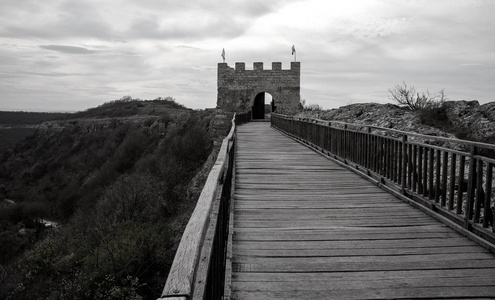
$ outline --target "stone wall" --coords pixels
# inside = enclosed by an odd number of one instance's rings
[[[264,70],[262,61],[253,63],[253,70],[246,70],[245,63],[237,62],[235,68],[229,67],[227,63],[218,63],[217,84],[218,89],[217,100],[217,107],[228,111],[243,112],[249,111],[254,104],[254,100],[257,94],[264,92],[271,94],[276,108],[275,112],[286,114],[294,114],[298,112],[300,99],[300,62],[291,62],[291,68],[283,71],[281,62],[272,62],[272,70]]]

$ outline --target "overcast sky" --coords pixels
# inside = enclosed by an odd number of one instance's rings
[[[226,62],[233,67],[236,62],[246,62],[246,69],[252,69],[252,62],[264,62],[266,68],[271,68],[271,62],[280,61],[286,70],[292,61],[291,48],[294,43],[301,66],[301,97],[309,103],[331,108],[358,102],[388,102],[387,89],[403,82],[415,86],[418,91],[436,92],[443,89],[450,100],[478,100],[482,103],[495,101],[495,0],[485,0],[237,0],[231,1],[203,0],[0,0],[0,110],[63,111],[83,110],[127,95],[143,99],[171,96],[178,102],[192,108],[210,108],[216,106],[216,72],[222,49],[226,50]]]

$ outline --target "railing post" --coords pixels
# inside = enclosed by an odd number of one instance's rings
[[[423,196],[426,197],[428,196],[428,177],[429,153],[430,152],[428,147],[424,147],[424,151],[423,170]]]
[[[424,165],[426,148],[425,147],[421,145],[417,145],[418,151],[417,149],[418,155],[417,163],[418,183],[418,194],[423,195],[424,191],[426,188],[424,185],[424,174],[423,169]]]
[[[418,189],[418,173],[417,168],[418,154],[417,156],[418,149],[417,145],[410,145],[409,149],[410,151],[410,163],[411,163],[409,172],[408,177],[408,183],[410,180],[411,184],[411,188],[414,193],[416,193]]]
[[[477,170],[475,174],[475,191],[476,189],[475,195],[476,197],[474,203],[474,216],[473,220],[475,223],[479,223],[481,206],[482,205],[482,201],[484,202],[483,180],[483,165],[484,165],[482,160],[477,161]],[[486,209],[490,209],[489,204],[487,208],[485,205]]]
[[[434,170],[435,154],[435,150],[432,148],[430,148],[429,153],[428,172],[428,196],[429,200],[434,199]]]
[[[463,193],[463,187],[465,175],[464,176],[465,168],[465,160],[466,156],[462,155],[460,157],[459,167],[458,186],[457,200],[456,209],[456,214],[460,214],[462,213]]]
[[[448,175],[447,177],[448,167],[448,152],[444,150],[443,154],[442,169],[442,173],[441,192],[441,206],[444,207],[446,206],[447,192],[447,183]]]
[[[408,147],[407,143],[408,139],[407,135],[405,133],[402,137],[402,159],[401,166],[402,164],[401,171],[402,171],[400,175],[401,177],[401,181],[403,192],[405,191],[406,187],[406,181],[407,169],[409,158],[407,151]]]
[[[369,127],[367,127],[366,137],[366,144],[365,163],[365,168],[370,169],[371,151],[372,151],[371,146],[371,128]]]
[[[489,214],[492,213],[492,231],[495,232],[495,224],[493,224],[493,212],[489,211],[491,209],[490,205],[492,192],[493,168],[493,164],[488,162],[487,166],[486,181],[486,191],[485,195],[483,225],[482,223],[483,228],[487,228],[489,224]]]
[[[435,164],[436,162],[435,169],[435,183],[434,198],[436,203],[440,202],[441,190],[440,184],[441,180],[441,150],[437,149],[436,152],[436,159]]]
[[[476,160],[474,157],[477,151],[476,147],[472,145],[470,148],[470,155],[469,170],[468,179],[467,198],[465,218],[465,228],[469,230],[469,222],[472,217],[473,213],[473,208],[475,193],[475,186]]]
[[[448,210],[453,210],[454,206],[454,197],[455,187],[456,167],[456,161],[457,161],[455,152],[454,154],[453,152],[451,155],[451,162],[450,177],[449,196]]]
[[[344,161],[347,161],[348,159],[348,125],[346,124],[344,125],[343,140],[343,155]]]

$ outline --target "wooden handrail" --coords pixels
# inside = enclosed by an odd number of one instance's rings
[[[246,121],[246,116],[235,114],[232,120],[232,126],[228,135],[223,141],[215,163],[210,172],[193,212],[185,229],[160,298],[158,299],[220,299],[223,294],[223,277],[225,267],[223,262],[225,261],[226,243],[228,236],[228,222],[232,172],[235,152],[236,132],[236,125]]]
[[[492,192],[495,159],[482,155],[480,150],[495,150],[495,145],[449,138],[412,133],[375,126],[305,118],[276,114],[272,114],[272,126],[322,152],[343,165],[374,181],[380,186],[396,194],[417,207],[428,210],[432,214],[436,216],[495,253],[495,228],[494,224],[495,204],[495,196]],[[431,140],[458,144],[462,150],[450,149],[443,146],[431,145]],[[425,143],[411,139],[411,137],[426,139]]]
[[[449,138],[415,133],[377,126],[371,125],[360,124],[350,123],[339,121],[324,120],[315,118],[301,117],[284,115],[280,114],[272,113],[272,115],[279,118],[283,118],[324,125],[331,126],[337,124],[343,127],[347,127],[348,130],[353,130],[348,127],[356,128],[356,131],[365,131],[371,129],[392,133],[400,136],[404,135],[426,139],[436,141],[456,143],[463,144],[469,146],[475,146],[480,148],[484,148],[488,149],[495,150],[495,145],[486,143],[465,140],[454,138]]]

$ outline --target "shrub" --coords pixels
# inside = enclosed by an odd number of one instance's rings
[[[19,255],[24,250],[28,243],[27,237],[26,239],[18,235],[18,232],[21,228],[21,226],[10,226],[6,228],[2,228],[2,230],[0,233],[0,265],[6,263],[10,260]]]
[[[305,99],[301,99],[299,105],[299,109],[303,111],[310,111],[319,112],[323,110],[323,109],[320,105],[316,104],[311,104],[307,103]]]
[[[408,87],[404,81],[402,86],[397,84],[393,89],[388,90],[389,95],[389,99],[396,102],[401,106],[405,106],[412,110],[426,109],[441,106],[443,102],[447,99],[445,95],[444,90],[439,91],[436,95],[431,95],[429,91],[424,92],[420,95],[416,90],[414,86]]]
[[[164,203],[160,192],[161,188],[158,180],[149,174],[137,173],[130,175],[124,175],[117,180],[113,185],[106,189],[105,193],[100,200],[96,208],[97,214],[96,218],[106,222],[111,222],[109,225],[133,220],[150,221],[155,218],[160,210],[160,206]]]
[[[436,105],[434,106],[426,107],[418,110],[418,115],[421,123],[427,125],[435,127],[440,129],[447,130],[453,125],[449,118],[447,114],[447,108],[443,105]]]

